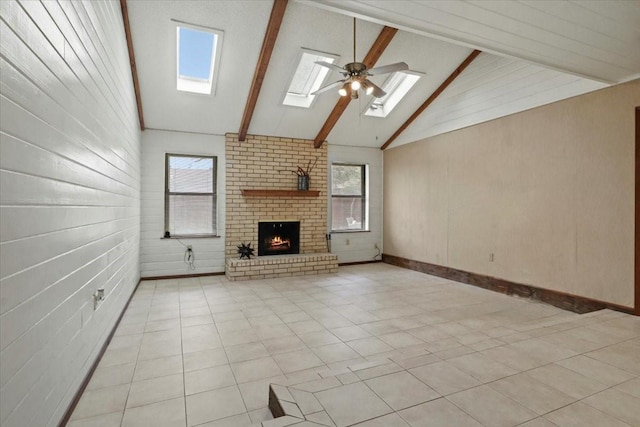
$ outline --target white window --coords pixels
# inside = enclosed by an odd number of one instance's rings
[[[420,74],[413,72],[404,71],[400,72],[396,72],[390,75],[382,86],[382,88],[387,94],[380,98],[374,98],[365,111],[365,115],[376,117],[386,117],[398,104],[420,78]]]
[[[332,231],[336,232],[345,231],[368,231],[368,206],[367,165],[351,164],[331,164],[331,191],[332,201],[331,214]]]
[[[165,237],[196,236],[216,236],[217,199],[216,192],[217,170],[217,158],[210,156],[196,156],[173,154],[166,154],[165,197]]]
[[[330,70],[315,63],[317,61],[323,61],[333,64],[339,56],[315,51],[303,48],[296,70],[282,104],[286,105],[309,108],[316,96],[310,94],[320,88],[325,80]]]
[[[222,38],[223,33],[218,30],[208,29],[182,24],[176,26],[177,54],[177,90],[205,94],[211,94],[213,85],[216,79],[221,50]]]

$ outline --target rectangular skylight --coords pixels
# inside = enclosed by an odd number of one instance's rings
[[[179,24],[177,28],[177,90],[205,94],[211,94],[216,75],[216,65],[219,61],[222,32],[217,30],[200,28]]]
[[[286,105],[309,108],[313,102],[315,95],[310,94],[321,87],[330,70],[327,68],[314,63],[317,61],[324,61],[333,64],[339,56],[315,51],[303,48],[296,70],[282,104]]]
[[[419,73],[407,71],[396,72],[390,75],[382,86],[382,88],[387,94],[380,98],[374,98],[365,111],[365,115],[376,117],[386,117],[396,106],[421,77]]]

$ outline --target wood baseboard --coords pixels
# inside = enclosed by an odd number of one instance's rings
[[[383,262],[393,265],[448,279],[505,294],[534,299],[541,301],[559,308],[582,314],[607,308],[631,314],[635,314],[633,308],[588,298],[552,290],[535,287],[506,280],[447,267],[385,254],[383,254]]]
[[[57,427],[62,427],[66,426],[89,382],[111,341],[128,307],[142,280],[143,279],[139,279],[114,325],[107,338],[101,348],[97,356],[75,395]]]
[[[635,213],[634,256],[634,296],[635,314],[640,316],[640,106],[636,106],[635,111]]]
[[[348,266],[366,264],[379,263],[383,261],[381,260],[371,260],[367,261],[359,261],[353,262],[339,263],[338,266]]]
[[[175,275],[155,276],[145,277],[141,278],[142,281],[151,280],[177,279],[190,278],[198,277],[215,276],[224,275],[226,272],[214,272],[212,273],[187,274],[181,275]]]

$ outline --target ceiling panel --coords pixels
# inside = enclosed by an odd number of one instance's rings
[[[449,87],[390,147],[396,146],[501,117],[602,88],[607,86],[606,84],[528,64],[513,59],[482,53]]]
[[[330,144],[350,145],[380,147],[459,65],[472,51],[471,49],[442,42],[438,40],[425,38],[416,34],[405,32],[398,32],[387,49],[380,58],[379,63],[384,64],[402,61],[407,62],[411,70],[423,73],[423,75],[404,98],[386,118],[371,117],[364,114],[372,98],[363,94],[359,99],[351,101],[342,118],[336,125],[327,138]],[[381,87],[387,76],[375,76],[370,79]]]
[[[561,0],[553,0],[529,2],[476,0],[472,1],[418,1],[368,0],[305,0],[306,2],[338,12],[356,14],[365,16],[375,22],[395,25],[400,29],[411,31],[476,48],[484,51],[517,58],[581,76],[611,83],[623,82],[640,76],[640,16],[639,2],[634,0],[618,0],[600,1],[588,0],[568,2]],[[596,14],[598,21],[597,30],[591,26]]]
[[[310,108],[305,108],[282,105],[283,100],[296,68],[301,48],[307,48],[340,56],[334,62],[340,66],[353,61],[353,18],[290,1],[281,27],[280,34],[273,52],[269,69],[265,77],[260,97],[256,106],[256,110],[249,129],[249,133],[272,135],[284,135],[296,138],[314,139],[339,97],[337,89],[318,95]],[[357,23],[357,54],[360,61],[364,56],[384,26],[362,21]],[[341,74],[331,71],[325,80],[327,84],[343,78]]]
[[[438,87],[475,47],[484,51],[423,114],[399,136],[394,145],[402,144],[605,87],[608,82],[624,81],[640,74],[640,1],[524,1],[290,0],[288,5],[249,129],[249,133],[311,139],[315,138],[339,98],[337,91],[329,91],[318,96],[310,109],[284,106],[282,102],[303,47],[339,55],[339,66],[352,61],[352,17],[357,15],[357,60],[362,60],[385,24],[400,29],[376,65],[405,61],[412,70],[425,74],[387,118],[368,117],[363,114],[372,98],[364,95],[352,102],[327,138],[330,144],[380,147]],[[146,125],[150,128],[216,134],[238,131],[272,6],[273,0],[197,1],[163,1],[127,0]],[[172,19],[225,31],[218,81],[214,95],[201,95],[176,91],[175,23]],[[331,71],[325,84],[341,79],[341,74]],[[374,76],[370,80],[381,86],[388,76]]]
[[[289,6],[281,29],[282,35],[297,32],[297,36],[279,38],[272,57],[272,63],[265,78],[262,91],[249,132],[271,135],[285,135],[299,138],[314,139],[339,98],[337,89],[318,95],[312,107],[308,109],[281,105],[294,70],[300,48],[304,47],[341,55],[336,62],[340,65],[353,61],[352,18],[293,2]],[[327,138],[331,144],[375,146],[380,139],[392,134],[407,118],[472,50],[407,32],[398,32],[376,65],[381,65],[403,61],[409,64],[410,69],[425,74],[405,98],[387,118],[368,117],[362,114],[372,97],[364,95],[350,103],[342,118]],[[383,27],[366,21],[358,21],[356,34],[357,44],[357,60],[362,60]],[[328,83],[344,78],[340,73],[331,71],[326,79]],[[381,87],[388,75],[370,77],[372,81]],[[304,21],[304,33],[296,28]],[[327,22],[332,22],[331,31],[326,32]],[[319,33],[325,34],[318,38]]]
[[[238,131],[243,111],[271,10],[271,1],[162,1],[128,0],[129,17],[139,79],[146,126],[150,128],[219,134]],[[175,23],[172,19],[225,31],[217,85],[213,95],[203,95],[176,91],[176,40]]]

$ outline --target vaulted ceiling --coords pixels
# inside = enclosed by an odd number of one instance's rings
[[[385,25],[400,29],[379,58],[377,65],[405,61],[411,69],[425,74],[386,119],[363,115],[371,99],[365,95],[350,102],[326,138],[329,144],[381,147],[475,49],[483,51],[424,111],[393,140],[391,147],[475,124],[640,77],[640,1],[507,1],[289,0],[248,129],[248,133],[315,139],[339,99],[338,91],[329,91],[318,96],[309,109],[285,106],[282,102],[296,67],[301,47],[339,55],[336,63],[342,65],[353,60],[352,18],[357,16],[357,60],[363,59]],[[146,128],[215,134],[239,131],[273,4],[273,0],[249,1],[160,1],[128,0],[127,4]],[[223,30],[224,36],[217,83],[211,96],[176,91],[176,48],[175,21]],[[343,77],[333,70],[324,83],[330,83]],[[387,76],[373,76],[370,80],[381,86]]]

